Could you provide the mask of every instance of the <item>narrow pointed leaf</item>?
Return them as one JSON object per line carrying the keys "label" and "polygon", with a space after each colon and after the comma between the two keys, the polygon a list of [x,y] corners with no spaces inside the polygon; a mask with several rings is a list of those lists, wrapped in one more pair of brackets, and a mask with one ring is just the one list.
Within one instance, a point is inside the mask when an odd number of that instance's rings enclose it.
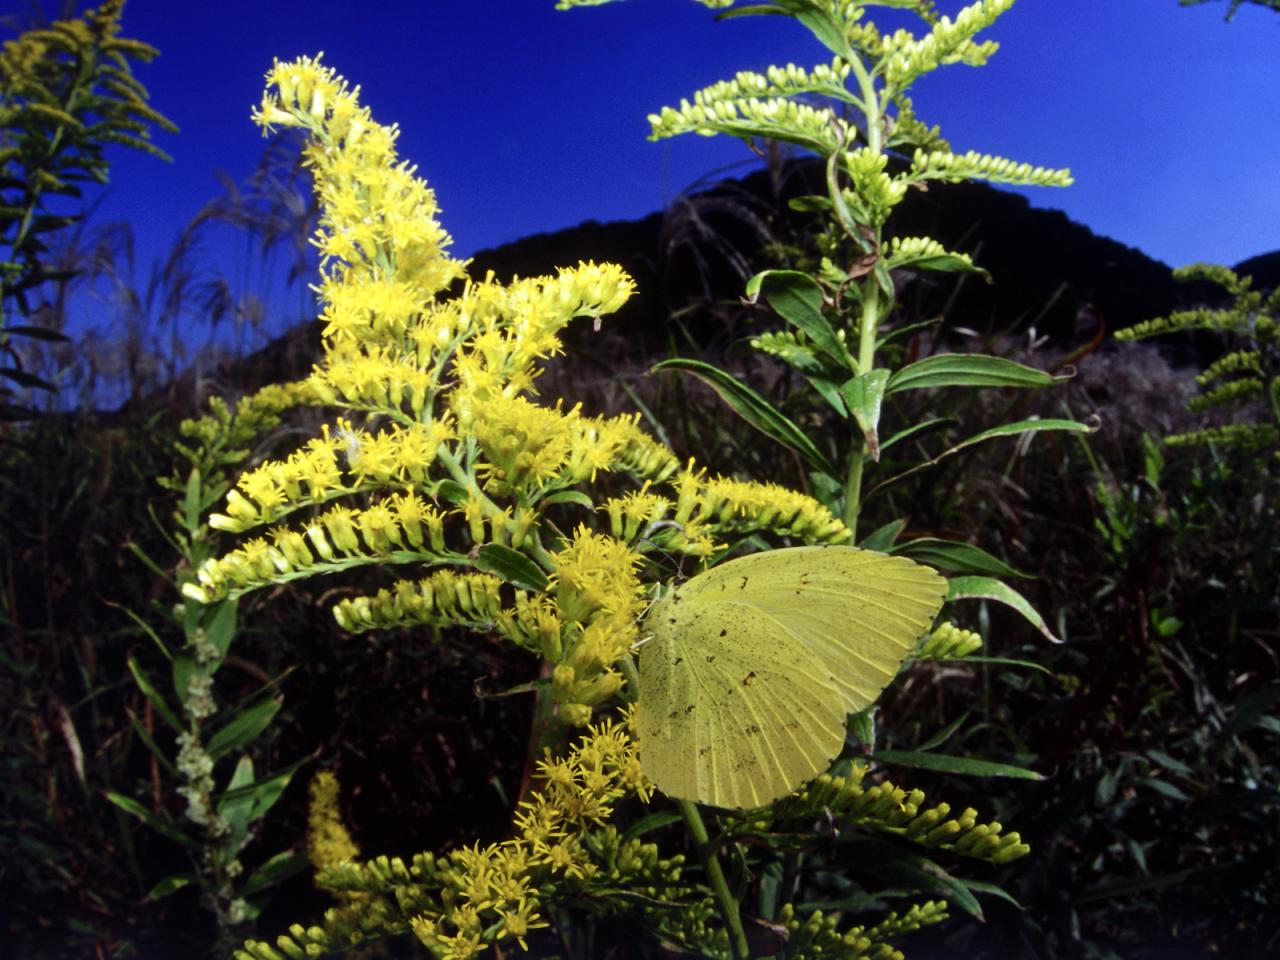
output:
{"label": "narrow pointed leaf", "polygon": [[1031,419],[1003,425],[984,431],[946,450],[930,460],[921,463],[876,485],[867,495],[868,497],[881,489],[935,465],[948,458],[973,446],[993,439],[1045,431],[1061,431],[1081,433],[1091,433],[1097,428],[1077,421],[1058,419]]}
{"label": "narrow pointed leaf", "polygon": [[886,369],[874,369],[849,380],[841,386],[841,395],[863,434],[869,454],[874,461],[879,461],[880,448],[877,430],[885,389],[891,373]]}
{"label": "narrow pointed leaf", "polygon": [[874,754],[874,759],[884,764],[909,767],[939,772],[982,777],[1006,777],[1033,780],[1044,780],[1041,774],[1023,767],[978,759],[917,751],[879,751]]}
{"label": "narrow pointed leaf", "polygon": [[895,519],[877,529],[867,536],[858,544],[861,548],[876,551],[890,553],[894,552],[893,545],[907,522],[903,519]]}
{"label": "narrow pointed leaf", "polygon": [[1000,577],[1030,578],[1031,575],[1018,571],[980,548],[972,544],[931,538],[921,538],[897,545],[889,551],[938,568],[962,574],[983,574]]}
{"label": "narrow pointed leaf", "polygon": [[183,846],[195,847],[198,843],[165,817],[154,813],[136,801],[115,791],[104,791],[104,796],[112,803],[141,820],[158,832]]}
{"label": "narrow pointed leaf", "polygon": [[306,853],[288,850],[275,855],[251,874],[240,892],[242,896],[250,896],[266,888],[277,885],[284,880],[305,870],[311,864]]}
{"label": "narrow pointed leaf", "polygon": [[656,364],[650,372],[666,369],[676,369],[688,371],[711,386],[732,409],[757,429],[800,454],[809,464],[826,473],[834,475],[834,469],[828,460],[797,425],[775,408],[763,397],[728,373],[712,365],[696,360],[677,358]]}
{"label": "narrow pointed leaf", "polygon": [[546,590],[549,584],[547,576],[536,563],[524,554],[518,551],[500,544],[486,544],[479,549],[474,564],[475,568],[483,572],[491,573],[509,582],[526,589],[541,592]]}
{"label": "narrow pointed leaf", "polygon": [[949,386],[994,387],[1041,387],[1051,385],[1061,379],[1044,372],[1004,358],[978,354],[939,354],[910,364],[895,373],[889,382],[888,393],[912,389]]}
{"label": "narrow pointed leaf", "polygon": [[262,733],[282,706],[279,700],[267,698],[241,711],[211,737],[206,747],[206,751],[212,758],[216,759],[232,751],[248,745]]}
{"label": "narrow pointed leaf", "polygon": [[163,697],[150,681],[135,659],[129,657],[127,665],[138,687],[164,721],[177,732],[181,732],[185,729],[175,713],[165,701]]}
{"label": "narrow pointed leaf", "polygon": [[150,901],[161,899],[194,882],[195,876],[188,874],[177,874],[164,877],[149,890],[143,899]]}
{"label": "narrow pointed leaf", "polygon": [[198,468],[194,468],[189,475],[185,490],[184,503],[184,517],[188,531],[193,532],[197,530],[200,519],[201,497],[201,473]]}
{"label": "narrow pointed leaf", "polygon": [[1014,609],[1041,632],[1047,639],[1054,643],[1063,642],[1053,634],[1043,619],[1023,596],[1002,582],[988,577],[976,576],[962,576],[948,578],[948,602],[964,599],[984,599],[1002,603]]}
{"label": "narrow pointed leaf", "polygon": [[823,291],[812,277],[800,271],[784,270],[767,270],[752,277],[747,284],[746,293],[748,300],[754,303],[762,293],[771,307],[786,321],[804,333],[816,347],[842,368],[849,370],[856,369],[856,365],[822,312]]}

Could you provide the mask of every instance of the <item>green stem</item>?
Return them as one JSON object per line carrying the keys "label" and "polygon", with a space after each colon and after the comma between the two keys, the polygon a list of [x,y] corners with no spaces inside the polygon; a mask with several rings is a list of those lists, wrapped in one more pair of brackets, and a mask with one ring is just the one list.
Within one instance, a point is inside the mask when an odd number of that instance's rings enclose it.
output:
{"label": "green stem", "polygon": [[[859,321],[859,349],[858,362],[860,371],[866,373],[874,369],[875,343],[880,306],[879,301],[880,287],[874,273],[868,276],[863,285],[862,296],[862,309]],[[864,459],[864,441],[860,430],[855,423],[846,471],[844,521],[856,542],[857,525],[861,504],[861,489]]]}
{"label": "green stem", "polygon": [[722,918],[727,926],[731,950],[735,960],[747,960],[749,956],[749,947],[736,900],[731,893],[699,812],[695,804],[686,800],[677,800],[676,804],[695,843],[695,847],[717,901]]}

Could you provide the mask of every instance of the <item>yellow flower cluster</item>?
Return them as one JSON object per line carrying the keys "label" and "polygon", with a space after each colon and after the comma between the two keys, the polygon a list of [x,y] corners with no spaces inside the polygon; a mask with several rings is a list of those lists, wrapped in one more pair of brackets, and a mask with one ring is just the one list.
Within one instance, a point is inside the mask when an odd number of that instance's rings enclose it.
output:
{"label": "yellow flower cluster", "polygon": [[270,531],[270,539],[260,537],[249,540],[220,557],[207,559],[196,572],[198,582],[183,585],[184,594],[205,604],[274,583],[371,562],[397,562],[455,560],[446,553],[443,531],[444,514],[410,491],[380,500],[361,510],[336,504],[299,531],[277,526]]}
{"label": "yellow flower cluster", "polygon": [[[543,786],[520,805],[516,815],[517,836],[500,844],[451,851],[445,863],[437,863],[443,909],[434,914],[425,912],[411,919],[412,930],[426,947],[443,960],[466,960],[481,953],[488,944],[511,939],[527,950],[527,934],[549,924],[541,918],[539,890],[552,880],[560,890],[592,879],[602,869],[583,840],[588,831],[606,824],[618,799],[634,793],[647,801],[650,791],[640,769],[635,747],[621,724],[608,722],[590,728],[587,736],[562,759],[546,759],[538,764]],[[671,882],[679,878],[681,857],[661,862],[660,869]],[[630,853],[637,866],[658,866],[655,849],[637,857],[638,848]]]}
{"label": "yellow flower cluster", "polygon": [[982,638],[978,633],[960,628],[950,622],[945,622],[936,628],[925,640],[915,655],[915,659],[958,659],[968,656],[982,648],[983,644]]}
{"label": "yellow flower cluster", "polygon": [[209,519],[211,527],[236,533],[278,520],[299,507],[319,504],[343,495],[390,485],[410,487],[427,483],[427,471],[436,458],[438,447],[454,435],[448,422],[413,423],[406,427],[393,424],[389,429],[374,434],[352,427],[349,421],[339,418],[336,432],[331,434],[328,424],[322,427],[323,434],[281,461],[268,461],[240,476],[236,485],[239,489],[227,493],[227,514],[212,514]]}
{"label": "yellow flower cluster", "polygon": [[334,608],[335,619],[342,628],[353,633],[375,628],[388,628],[421,624],[486,626],[495,622],[510,622],[512,614],[503,612],[500,591],[503,581],[493,575],[480,573],[458,573],[444,568],[419,581],[398,581],[392,588],[379,590],[375,596],[359,596],[342,600]]}
{"label": "yellow flower cluster", "polygon": [[777,806],[773,815],[788,818],[803,815],[808,811],[827,811],[830,815],[898,835],[919,844],[998,864],[1006,863],[1026,855],[1031,849],[1016,832],[1004,834],[1000,822],[979,823],[975,809],[967,808],[956,818],[950,818],[950,805],[944,802],[925,808],[925,793],[919,790],[907,791],[886,781],[866,787],[862,785],[869,769],[865,763],[855,763],[847,777],[835,777],[824,773]]}
{"label": "yellow flower cluster", "polygon": [[359,857],[359,847],[352,838],[343,823],[339,807],[339,783],[332,771],[322,770],[314,776],[309,786],[307,845],[308,858],[317,871]]}
{"label": "yellow flower cluster", "polygon": [[[403,283],[410,302],[425,303],[464,274],[462,264],[444,254],[451,240],[438,223],[435,195],[396,154],[395,144],[400,131],[374,122],[367,107],[360,106],[357,95],[334,71],[307,57],[291,63],[276,62],[267,75],[267,89],[254,118],[268,133],[274,125],[303,127],[309,134],[303,158],[313,174],[322,211],[316,243],[326,266],[332,259],[346,262],[335,268],[341,282],[349,282],[352,274],[366,273],[368,277],[391,274]],[[391,323],[391,318],[380,317],[370,322]]]}
{"label": "yellow flower cluster", "polygon": [[825,914],[820,910],[814,910],[800,917],[791,903],[784,904],[779,910],[776,923],[787,931],[787,949],[792,956],[821,957],[836,960],[905,960],[905,955],[889,943],[921,928],[948,919],[946,901],[927,901],[911,907],[904,915],[894,910],[880,923],[870,928],[856,926],[843,932],[839,931],[840,913]]}
{"label": "yellow flower cluster", "polygon": [[556,610],[543,609],[536,625],[542,654],[552,666],[552,696],[565,723],[582,726],[590,721],[593,707],[613,697],[622,687],[623,679],[614,666],[639,638],[638,621],[643,610],[644,593],[636,572],[641,557],[623,543],[580,527],[568,545],[554,556],[553,592]]}

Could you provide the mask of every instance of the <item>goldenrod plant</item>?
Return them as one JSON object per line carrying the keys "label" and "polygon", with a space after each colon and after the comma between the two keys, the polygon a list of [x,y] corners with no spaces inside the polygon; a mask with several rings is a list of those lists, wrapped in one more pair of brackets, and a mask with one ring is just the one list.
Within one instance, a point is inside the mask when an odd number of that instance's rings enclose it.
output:
{"label": "goldenrod plant", "polygon": [[[170,692],[136,656],[127,662],[134,681],[167,731],[163,739],[135,719],[133,728],[169,777],[169,787],[182,801],[181,815],[111,789],[106,798],[180,846],[187,857],[190,869],[158,879],[147,895],[152,901],[193,885],[201,890],[202,900],[217,919],[221,952],[226,954],[239,931],[256,917],[273,885],[306,867],[307,856],[287,848],[267,857],[256,870],[246,870],[241,854],[258,836],[264,818],[283,793],[302,761],[269,773],[255,767],[253,748],[282,706],[277,677],[235,704],[220,704],[214,682],[236,639],[238,603],[233,597],[206,604],[185,597],[176,609],[172,624],[158,628],[138,614],[131,614],[167,662]],[[267,436],[280,425],[281,412],[307,399],[306,384],[272,385],[240,400],[233,411],[221,398],[211,398],[208,415],[181,423],[177,453],[187,464],[186,472],[160,480],[179,500],[163,532],[178,555],[176,577],[134,545],[134,553],[159,576],[180,586],[193,580],[193,571],[214,556],[216,532],[208,526],[208,510],[227,495],[232,471],[249,456],[249,445]],[[175,651],[165,637],[177,628],[184,641]],[[173,749],[167,749],[167,737],[173,736]]]}
{"label": "goldenrod plant", "polygon": [[36,305],[31,301],[45,285],[71,279],[47,260],[49,235],[77,223],[84,212],[57,210],[55,198],[83,199],[82,182],[107,183],[109,170],[105,151],[114,143],[167,160],[168,156],[152,143],[152,127],[172,132],[177,127],[149,106],[147,89],[133,76],[131,62],[148,63],[159,51],[144,42],[120,35],[124,0],[108,0],[77,19],[55,21],[46,28],[30,30],[5,43],[0,55],[0,240],[7,249],[0,260],[0,350],[4,355],[0,381],[0,419],[27,419],[35,410],[17,390],[54,390],[56,385],[30,369],[35,356],[19,348],[20,339],[64,343],[68,338],[59,330],[27,321]]}
{"label": "goldenrod plant", "polygon": [[1270,461],[1273,468],[1280,464],[1280,288],[1266,294],[1252,289],[1252,280],[1220,265],[1194,264],[1173,271],[1176,278],[1183,281],[1206,280],[1222,288],[1233,299],[1229,306],[1217,309],[1202,307],[1178,311],[1115,332],[1116,340],[1137,341],[1177,332],[1202,331],[1219,334],[1228,350],[1195,378],[1201,392],[1186,403],[1190,412],[1254,410],[1254,416],[1168,436],[1163,441],[1172,446],[1215,444],[1247,452]]}
{"label": "goldenrod plant", "polygon": [[[810,31],[832,58],[809,68],[791,64],[758,72],[742,71],[650,116],[651,140],[687,134],[737,137],[758,153],[768,143],[784,143],[817,155],[824,169],[825,194],[794,198],[791,207],[821,215],[820,264],[813,272],[775,268],[756,274],[746,285],[748,301],[764,300],[787,326],[752,338],[752,346],[792,368],[808,383],[828,418],[817,430],[787,415],[750,386],[723,369],[695,359],[671,359],[654,368],[683,370],[705,381],[749,424],[790,449],[808,471],[808,484],[861,545],[927,561],[952,572],[950,599],[978,598],[1009,604],[1049,637],[1050,630],[1019,593],[992,575],[1012,577],[1015,571],[974,544],[927,538],[898,543],[905,517],[859,536],[859,522],[868,499],[977,445],[1003,438],[1020,438],[1021,450],[1040,431],[1088,432],[1089,426],[1069,419],[1034,418],[996,426],[956,439],[945,416],[911,417],[886,431],[914,392],[958,387],[1034,389],[1050,386],[1063,378],[998,356],[939,352],[918,358],[928,324],[902,325],[894,313],[899,282],[923,271],[987,275],[967,254],[949,250],[929,237],[891,235],[891,215],[911,190],[926,190],[931,182],[977,180],[1023,186],[1068,186],[1071,173],[971,151],[956,153],[940,133],[916,116],[909,93],[916,80],[946,65],[982,66],[999,47],[977,37],[1013,6],[1015,0],[979,0],[946,17],[929,0],[781,0],[737,6],[732,0],[696,0],[726,19],[762,15],[790,18]],[[918,36],[903,28],[884,32],[866,16],[873,7],[893,8],[918,17],[926,29]],[[883,453],[901,443],[919,450],[917,462],[886,477],[878,471]],[[597,4],[561,0],[558,9]],[[844,429],[828,429],[831,415]],[[945,437],[942,449],[925,445]]]}
{"label": "goldenrod plant", "polygon": [[[711,475],[641,430],[637,416],[596,417],[566,399],[542,400],[536,392],[541,365],[560,350],[560,331],[576,317],[598,324],[632,295],[632,281],[618,266],[586,262],[549,276],[500,281],[468,277],[437,217],[435,195],[396,152],[397,127],[380,125],[343,80],[317,59],[275,64],[255,120],[265,129],[301,128],[319,202],[323,357],[306,380],[243,400],[223,434],[289,402],[330,410],[332,419],[291,453],[252,464],[223,495],[193,471],[186,495],[187,528],[233,534],[237,544],[198,561],[182,583],[188,617],[197,624],[254,590],[327,574],[346,584],[358,573],[405,572],[391,585],[339,590],[333,617],[346,630],[459,628],[502,637],[539,667],[536,679],[515,691],[536,699],[523,786],[507,840],[409,857],[355,858],[354,840],[341,827],[332,782],[319,780],[312,799],[310,852],[319,882],[339,900],[316,926],[295,925],[272,942],[248,941],[236,956],[268,958],[337,954],[383,936],[412,935],[436,957],[461,958],[559,941],[587,957],[592,929],[639,923],[655,938],[703,956],[745,958],[756,926],[794,957],[898,957],[893,941],[948,914],[938,894],[978,913],[971,889],[928,859],[928,851],[1002,864],[1028,852],[1018,835],[893,785],[865,764],[841,763],[762,809],[719,812],[714,836],[695,803],[656,795],[634,733],[635,655],[654,640],[641,629],[656,582],[670,576],[674,560],[711,564],[737,548],[798,543],[851,551],[849,526],[816,499],[778,485]],[[869,927],[791,902],[813,876],[825,876],[856,837],[868,868],[887,869],[916,902]],[[906,559],[879,558],[896,573],[937,587],[936,600],[917,602],[924,635],[946,589],[940,578]],[[220,648],[204,659],[195,633],[186,675],[211,679]],[[839,845],[812,834],[813,824],[842,825]],[[238,782],[221,800],[243,801],[252,791]],[[804,566],[794,567],[799,592],[806,590]],[[690,843],[668,828],[684,821]]]}

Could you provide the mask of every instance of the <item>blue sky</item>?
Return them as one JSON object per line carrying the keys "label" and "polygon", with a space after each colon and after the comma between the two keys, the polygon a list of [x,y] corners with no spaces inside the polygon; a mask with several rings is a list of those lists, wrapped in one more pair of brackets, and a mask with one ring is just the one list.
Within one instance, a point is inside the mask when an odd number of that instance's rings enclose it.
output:
{"label": "blue sky", "polygon": [[[641,217],[706,174],[751,157],[737,141],[688,137],[649,144],[645,115],[739,69],[792,61],[807,65],[824,60],[824,51],[795,23],[771,16],[716,23],[711,13],[688,0],[638,0],[558,13],[550,0],[390,3],[329,0],[222,0],[218,3],[127,0],[124,33],[158,45],[163,56],[138,71],[156,106],[183,129],[158,139],[174,164],[117,151],[111,189],[95,216],[132,222],[142,262],[161,255],[183,224],[219,190],[215,170],[241,178],[253,169],[264,142],[248,118],[271,60],[324,51],[326,62],[357,84],[378,120],[402,126],[401,150],[435,188],[458,255],[583,221]],[[1022,0],[987,34],[1003,46],[987,68],[949,67],[925,79],[916,91],[917,112],[963,150],[971,148],[1037,164],[1071,167],[1078,183],[1069,189],[1027,191],[1034,204],[1059,209],[1093,229],[1173,265],[1199,259],[1231,263],[1280,247],[1280,15],[1248,6],[1225,24],[1225,2],[1184,9],[1174,0]],[[960,4],[941,0],[938,8],[953,13]]]}

